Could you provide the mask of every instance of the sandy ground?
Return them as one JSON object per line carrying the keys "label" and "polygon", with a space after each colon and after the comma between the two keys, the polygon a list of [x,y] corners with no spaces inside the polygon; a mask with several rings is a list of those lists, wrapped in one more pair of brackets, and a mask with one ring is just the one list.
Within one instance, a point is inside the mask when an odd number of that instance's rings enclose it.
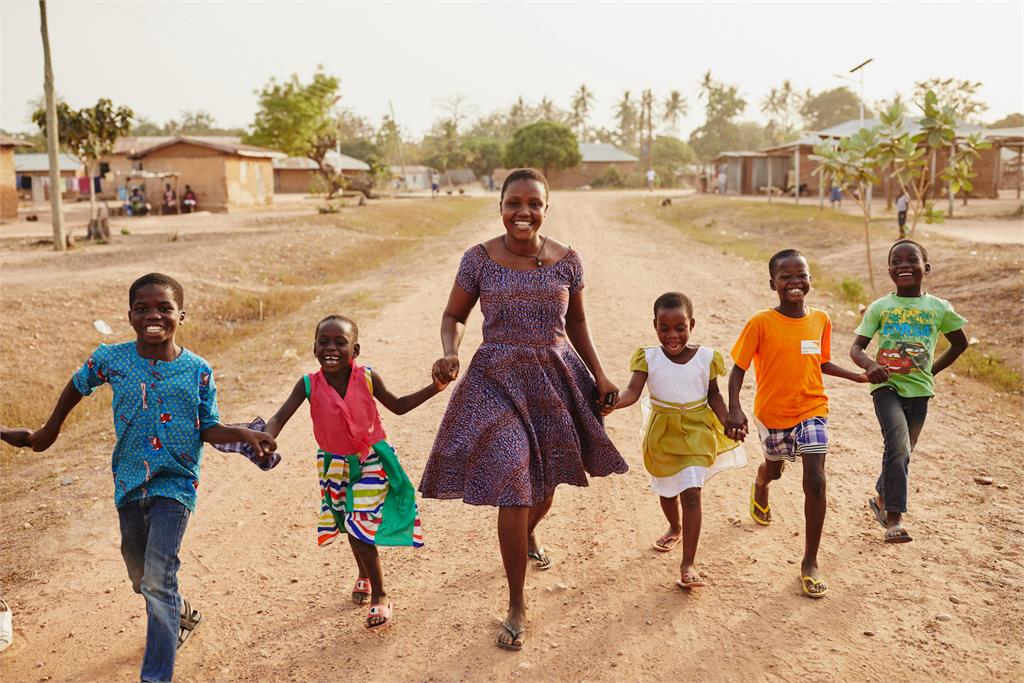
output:
{"label": "sandy ground", "polygon": [[[761,529],[747,515],[748,491],[759,457],[755,442],[746,444],[751,466],[716,477],[704,492],[704,527],[697,562],[711,586],[688,595],[674,587],[681,552],[655,553],[650,544],[666,527],[640,462],[636,407],[610,416],[607,428],[632,468],[624,475],[594,480],[588,488],[561,487],[539,535],[558,563],[548,572],[529,571],[527,589],[531,612],[526,647],[520,654],[497,649],[493,643],[506,600],[493,511],[450,501],[421,501],[427,547],[383,551],[396,624],[382,635],[363,629],[364,610],[348,602],[355,566],[343,543],[318,550],[314,537],[318,502],[309,416],[301,409],[278,441],[286,460],[267,474],[240,458],[207,450],[199,501],[182,549],[182,592],[204,611],[205,621],[178,657],[178,681],[321,680],[334,676],[363,680],[589,680],[814,681],[1021,680],[1024,586],[1021,404],[969,380],[942,378],[914,458],[908,527],[916,541],[887,547],[866,505],[877,471],[882,439],[864,386],[826,379],[832,402],[828,516],[819,561],[831,593],[819,602],[801,596],[797,575],[804,540],[800,473],[791,468],[772,489],[774,523]],[[12,472],[25,478],[25,493],[3,501],[2,529],[18,541],[3,546],[3,595],[15,612],[15,643],[0,659],[0,681],[136,681],[146,627],[142,599],[131,592],[118,551],[118,534],[108,475],[111,429],[84,426],[52,449]],[[696,340],[727,352],[746,318],[773,302],[764,265],[727,257],[655,221],[621,223],[622,201],[614,194],[555,193],[546,231],[580,250],[586,263],[588,312],[595,342],[612,376],[625,386],[629,354],[636,345],[655,343],[648,307],[664,290],[681,289],[695,300]],[[428,382],[428,368],[440,350],[436,329],[462,250],[501,229],[496,218],[480,217],[430,245],[429,250],[368,274],[351,286],[372,286],[380,293],[376,312],[361,318],[363,361],[374,366],[394,391],[411,391]],[[281,351],[306,348],[315,316],[345,301],[345,288],[324,288],[320,299],[258,338],[247,339],[212,361],[221,376],[221,411],[229,421],[272,412],[301,373],[316,368],[311,358]],[[413,480],[418,481],[446,400],[446,394],[403,417],[383,414],[384,423]],[[471,318],[460,357],[467,363],[480,339],[478,310]],[[67,487],[39,488],[30,479],[52,469],[66,473]],[[834,341],[835,359],[846,366],[851,330],[839,324]],[[21,528],[59,516],[44,537]],[[996,485],[981,486],[973,480],[984,472]]]}

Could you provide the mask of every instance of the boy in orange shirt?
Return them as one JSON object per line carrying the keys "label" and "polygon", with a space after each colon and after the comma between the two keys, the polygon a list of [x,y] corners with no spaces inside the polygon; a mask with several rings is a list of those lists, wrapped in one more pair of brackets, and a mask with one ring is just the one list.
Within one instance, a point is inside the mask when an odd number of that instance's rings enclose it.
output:
{"label": "boy in orange shirt", "polygon": [[826,311],[805,307],[805,298],[810,289],[809,265],[800,252],[791,249],[778,252],[769,260],[770,288],[778,293],[779,306],[755,314],[746,324],[731,352],[734,364],[729,381],[729,410],[725,426],[727,437],[741,440],[747,431],[747,419],[740,406],[739,395],[746,371],[753,360],[756,377],[754,416],[765,460],[759,467],[751,492],[750,513],[756,523],[767,526],[771,521],[768,488],[771,481],[780,478],[786,461],[795,462],[797,455],[803,460],[803,487],[805,495],[805,549],[800,575],[803,592],[809,597],[820,598],[826,595],[827,587],[818,572],[817,557],[826,509],[825,457],[828,443],[827,429],[828,401],[823,384],[823,373],[857,382],[867,382],[866,375],[849,371],[830,362],[831,322]]}

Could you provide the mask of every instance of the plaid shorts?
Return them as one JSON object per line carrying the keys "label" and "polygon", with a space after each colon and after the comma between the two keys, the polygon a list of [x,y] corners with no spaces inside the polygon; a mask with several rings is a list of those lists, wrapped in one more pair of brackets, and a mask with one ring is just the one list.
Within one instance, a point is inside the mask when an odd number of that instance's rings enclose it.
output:
{"label": "plaid shorts", "polygon": [[828,442],[827,419],[823,417],[812,417],[790,428],[778,429],[768,428],[756,418],[754,420],[758,430],[759,438],[766,460],[773,461],[787,460],[794,463],[796,456],[826,454]]}

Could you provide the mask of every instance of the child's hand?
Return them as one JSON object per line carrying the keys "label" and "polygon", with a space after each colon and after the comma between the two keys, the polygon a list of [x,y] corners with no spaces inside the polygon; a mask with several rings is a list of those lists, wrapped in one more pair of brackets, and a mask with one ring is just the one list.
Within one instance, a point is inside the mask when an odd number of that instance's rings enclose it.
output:
{"label": "child's hand", "polygon": [[596,384],[596,393],[597,391],[596,401],[603,414],[606,409],[613,410],[619,398],[619,387],[605,377],[595,378]]}
{"label": "child's hand", "polygon": [[29,438],[29,446],[36,452],[41,452],[47,450],[56,440],[59,434],[59,428],[53,428],[48,424],[42,427],[31,434]]}
{"label": "child's hand", "polygon": [[747,435],[748,431],[748,425],[746,415],[738,408],[734,408],[729,411],[724,427],[726,436],[735,441],[743,441]]}
{"label": "child's hand", "polygon": [[885,383],[889,378],[889,372],[887,368],[876,362],[872,362],[866,369],[866,381],[877,384]]}
{"label": "child's hand", "polygon": [[457,355],[451,354],[439,359],[433,364],[432,371],[432,376],[436,385],[442,382],[446,384],[457,379],[459,373],[460,365],[459,360]]}
{"label": "child's hand", "polygon": [[29,447],[31,434],[30,430],[18,429],[10,429],[6,427],[0,426],[0,440],[18,448],[22,448]]}
{"label": "child's hand", "polygon": [[265,432],[260,432],[245,428],[241,428],[243,439],[256,453],[262,453],[265,457],[270,455],[276,451],[277,447],[276,441],[273,436]]}
{"label": "child's hand", "polygon": [[450,381],[444,378],[439,377],[432,372],[432,377],[431,375],[433,386],[436,391],[440,392],[445,390],[448,385]]}

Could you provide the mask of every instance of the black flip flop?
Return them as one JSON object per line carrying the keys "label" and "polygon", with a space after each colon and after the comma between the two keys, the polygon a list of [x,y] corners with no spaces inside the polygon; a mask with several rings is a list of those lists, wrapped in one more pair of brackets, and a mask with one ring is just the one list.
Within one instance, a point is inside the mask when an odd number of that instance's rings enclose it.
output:
{"label": "black flip flop", "polygon": [[504,649],[514,651],[519,651],[523,649],[523,644],[516,645],[515,643],[526,630],[525,626],[516,631],[507,621],[503,621],[501,625],[504,630],[512,637],[512,643],[503,643],[500,639],[496,640],[497,646]]}
{"label": "black flip flop", "polygon": [[190,637],[195,628],[199,625],[202,620],[202,614],[197,610],[191,609],[189,602],[183,599],[182,604],[179,628],[179,632],[177,648],[180,649]]}
{"label": "black flip flop", "polygon": [[869,506],[876,519],[883,528],[887,529],[886,518],[886,512],[878,506],[876,497],[872,496],[869,500]]}

